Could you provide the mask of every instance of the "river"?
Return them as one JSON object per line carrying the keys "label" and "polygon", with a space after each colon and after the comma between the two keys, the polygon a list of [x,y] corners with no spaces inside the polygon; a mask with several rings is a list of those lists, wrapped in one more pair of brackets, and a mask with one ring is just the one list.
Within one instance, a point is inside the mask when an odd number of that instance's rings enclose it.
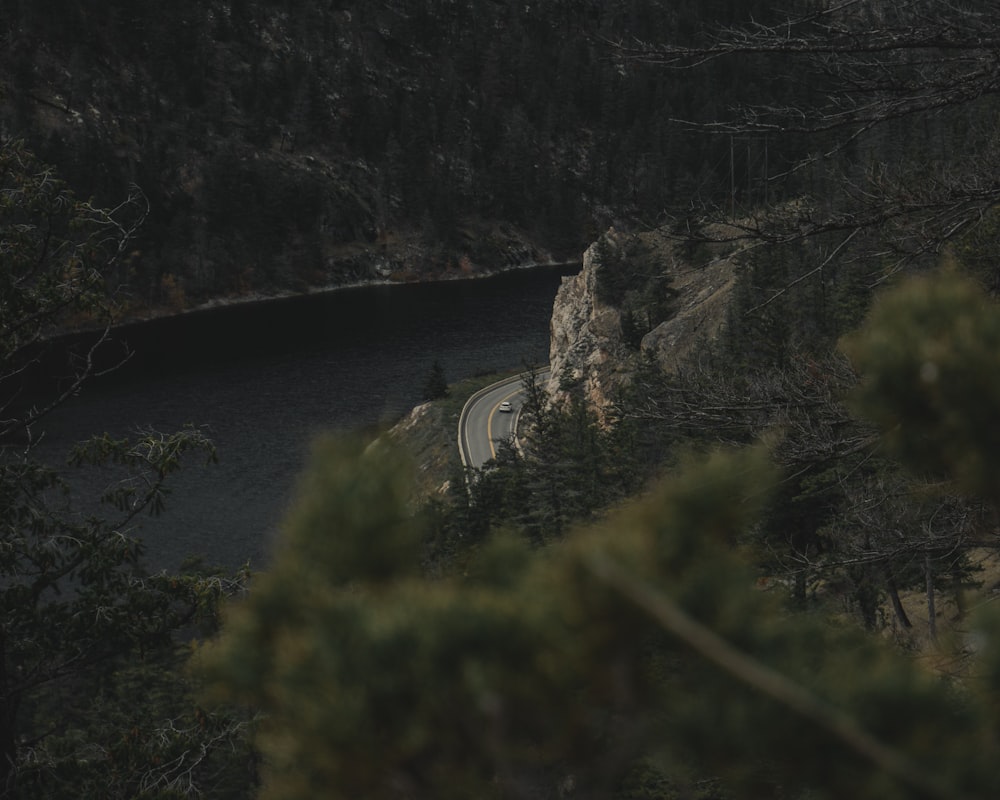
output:
{"label": "river", "polygon": [[[449,381],[547,363],[552,302],[562,276],[577,271],[572,268],[541,268],[509,272],[483,279],[345,289],[322,294],[225,307],[126,327],[120,331],[134,355],[112,375],[88,383],[83,393],[43,420],[44,437],[37,453],[56,464],[73,442],[104,432],[123,437],[140,428],[170,430],[191,423],[204,427],[218,448],[219,464],[192,463],[174,477],[166,514],[143,520],[139,533],[146,546],[148,562],[153,569],[176,569],[189,555],[230,570],[246,561],[262,567],[315,436],[322,431],[355,429],[395,420],[421,401],[421,391],[434,360],[440,362]],[[92,475],[72,479],[87,494],[99,488]]]}

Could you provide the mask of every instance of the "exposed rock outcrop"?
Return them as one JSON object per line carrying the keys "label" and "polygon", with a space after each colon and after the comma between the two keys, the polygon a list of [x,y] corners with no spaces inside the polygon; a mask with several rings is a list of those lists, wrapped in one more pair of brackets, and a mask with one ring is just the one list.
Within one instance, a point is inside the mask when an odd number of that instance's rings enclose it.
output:
{"label": "exposed rock outcrop", "polygon": [[[680,259],[677,243],[657,231],[629,236],[610,230],[585,251],[581,273],[564,279],[556,295],[550,326],[550,377],[547,389],[556,403],[577,391],[605,422],[616,390],[630,380],[640,355],[652,355],[666,372],[670,372],[713,343],[724,329],[736,274],[734,260],[723,253],[709,254],[706,263],[695,266]],[[614,304],[601,298],[610,292],[601,290],[601,270],[642,276],[642,287],[623,291],[621,300]],[[626,328],[635,324],[636,315],[651,325],[638,342]]]}
{"label": "exposed rock outcrop", "polygon": [[[627,370],[628,357],[622,333],[621,311],[599,299],[597,288],[597,275],[602,263],[600,242],[595,242],[584,253],[582,269],[577,275],[563,278],[555,299],[550,324],[550,376],[547,388],[550,396],[556,401],[566,398],[570,390],[579,389],[587,402],[602,416],[608,405],[611,392],[622,380],[621,370]],[[612,230],[601,239],[608,247],[617,249],[618,243]]]}
{"label": "exposed rock outcrop", "polygon": [[641,347],[642,353],[652,353],[666,372],[672,372],[682,363],[716,341],[725,326],[736,278],[736,266],[732,258],[721,257],[697,267],[675,262],[671,286],[678,293],[674,314],[643,337]]}

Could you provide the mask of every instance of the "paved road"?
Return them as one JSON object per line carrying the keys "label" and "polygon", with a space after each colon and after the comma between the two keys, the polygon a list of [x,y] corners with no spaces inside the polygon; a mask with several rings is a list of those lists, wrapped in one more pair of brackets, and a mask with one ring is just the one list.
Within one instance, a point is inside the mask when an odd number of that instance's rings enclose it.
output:
{"label": "paved road", "polygon": [[[458,444],[464,466],[479,468],[496,455],[497,442],[505,440],[512,435],[523,403],[525,399],[522,378],[518,375],[488,386],[472,395],[466,403],[460,416],[458,428]],[[503,401],[511,402],[512,412],[506,413],[498,410]],[[538,372],[538,381],[547,380],[547,369]]]}

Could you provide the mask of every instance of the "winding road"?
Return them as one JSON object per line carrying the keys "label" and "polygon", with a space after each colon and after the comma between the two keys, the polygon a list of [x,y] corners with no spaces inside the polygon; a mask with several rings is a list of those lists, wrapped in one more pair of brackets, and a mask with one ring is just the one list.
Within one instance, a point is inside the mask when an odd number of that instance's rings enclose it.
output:
{"label": "winding road", "polygon": [[[486,387],[473,394],[466,403],[460,415],[458,426],[458,444],[463,466],[479,469],[496,455],[497,442],[506,440],[514,433],[521,408],[525,400],[522,375],[517,375]],[[548,367],[536,371],[537,379],[542,382],[547,381]],[[500,412],[500,406],[504,401],[511,404],[511,412]]]}

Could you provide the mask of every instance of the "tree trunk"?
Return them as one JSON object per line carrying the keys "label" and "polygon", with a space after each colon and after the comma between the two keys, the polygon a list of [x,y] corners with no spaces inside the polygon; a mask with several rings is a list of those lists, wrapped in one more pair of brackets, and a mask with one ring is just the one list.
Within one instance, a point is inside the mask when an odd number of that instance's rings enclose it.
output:
{"label": "tree trunk", "polygon": [[894,611],[899,622],[904,628],[908,629],[912,628],[912,624],[907,615],[899,597],[898,589],[891,573],[887,573],[886,578],[886,582],[888,593],[890,597]]}
{"label": "tree trunk", "polygon": [[928,620],[928,630],[931,640],[937,642],[936,627],[936,619],[935,596],[934,578],[931,558],[929,554],[925,554],[925,572]]}
{"label": "tree trunk", "polygon": [[12,695],[7,669],[6,652],[6,636],[4,631],[0,630],[0,798],[16,797],[16,777],[15,768],[17,751],[15,734],[16,702]]}

